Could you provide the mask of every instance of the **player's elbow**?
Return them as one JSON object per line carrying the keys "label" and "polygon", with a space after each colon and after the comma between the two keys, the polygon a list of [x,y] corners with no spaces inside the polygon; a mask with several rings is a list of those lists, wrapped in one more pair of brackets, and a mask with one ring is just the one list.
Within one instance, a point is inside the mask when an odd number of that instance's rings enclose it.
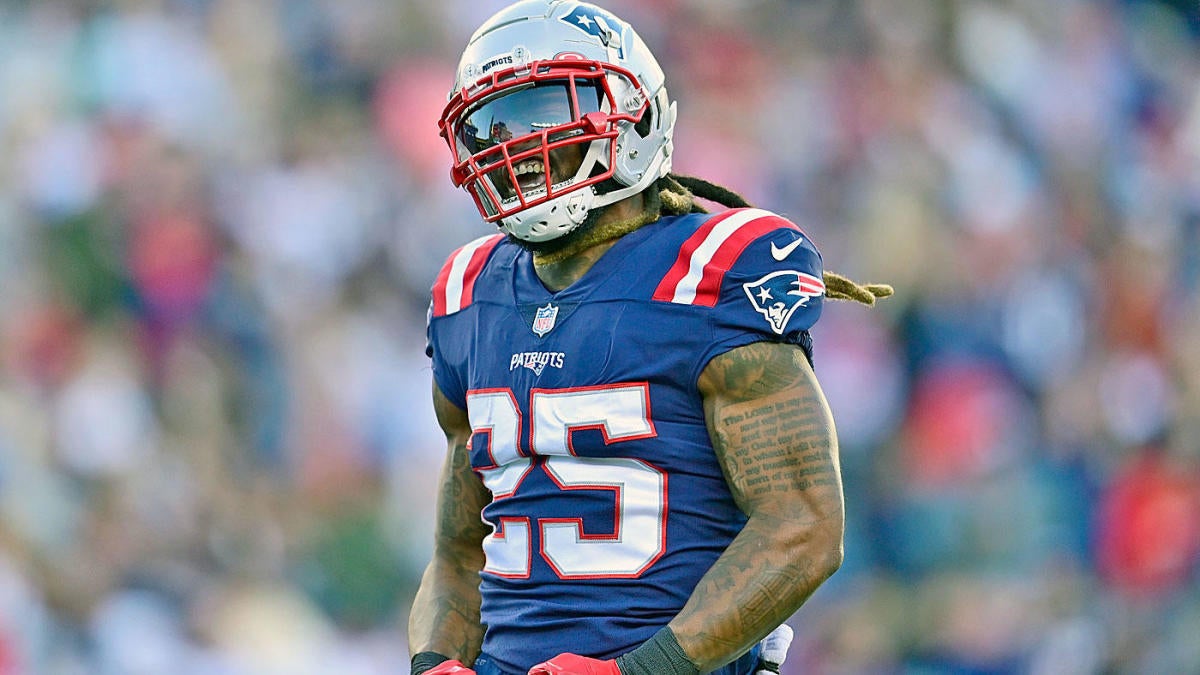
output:
{"label": "player's elbow", "polygon": [[822,580],[827,579],[839,570],[844,560],[844,548],[842,540],[840,536],[835,542],[831,542],[824,550],[819,559],[818,568],[817,572]]}
{"label": "player's elbow", "polygon": [[809,555],[814,564],[813,574],[823,582],[839,570],[844,560],[844,526],[843,521],[839,516],[822,522],[814,534],[809,551]]}
{"label": "player's elbow", "polygon": [[823,582],[834,574],[842,565],[844,558],[844,521],[840,512],[831,515],[819,521],[801,524],[796,522],[796,528],[792,530],[790,550],[792,558],[798,561],[803,560],[810,574],[817,583]]}
{"label": "player's elbow", "polygon": [[[761,511],[752,516],[752,521],[758,520],[757,527],[765,533],[780,561],[801,574],[805,582],[799,586],[811,590],[834,574],[841,567],[844,557],[844,513],[839,499],[819,506],[810,503],[802,507],[793,505],[780,509],[770,509],[768,514]],[[808,514],[798,518],[797,513]]]}
{"label": "player's elbow", "polygon": [[485,562],[482,547],[478,545],[472,546],[457,542],[440,540],[435,544],[430,567],[445,575],[458,576],[463,576],[474,579],[482,568]]}

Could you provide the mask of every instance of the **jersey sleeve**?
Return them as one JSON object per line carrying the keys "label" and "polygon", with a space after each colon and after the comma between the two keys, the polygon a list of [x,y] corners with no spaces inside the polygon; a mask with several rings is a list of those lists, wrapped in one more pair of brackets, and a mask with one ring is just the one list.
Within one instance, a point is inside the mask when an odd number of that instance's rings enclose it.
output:
{"label": "jersey sleeve", "polygon": [[700,364],[701,368],[716,356],[737,347],[760,341],[782,342],[801,346],[811,361],[812,349],[809,331],[819,318],[825,293],[821,255],[811,239],[789,220],[768,212],[749,224],[755,228],[742,248],[730,252],[711,313],[712,341]]}
{"label": "jersey sleeve", "polygon": [[495,234],[478,238],[451,253],[439,272],[431,291],[431,301],[427,318],[427,340],[426,353],[431,358],[434,381],[448,400],[465,410],[467,389],[466,380],[467,359],[469,354],[470,331],[455,329],[455,324],[463,320],[464,312],[473,304],[476,284],[493,252],[503,239],[503,235]]}
{"label": "jersey sleeve", "polygon": [[461,378],[462,369],[454,367],[454,362],[458,360],[454,356],[455,349],[448,335],[442,334],[444,329],[439,321],[437,326],[433,319],[433,308],[432,303],[427,314],[426,339],[426,354],[431,360],[431,367],[434,383],[447,399],[462,409],[466,410],[466,387]]}
{"label": "jersey sleeve", "polygon": [[466,410],[466,393],[467,389],[463,376],[465,372],[461,351],[456,345],[452,334],[445,334],[445,321],[434,322],[431,311],[427,329],[427,341],[426,352],[431,361],[433,379],[438,388],[447,399],[463,410]]}

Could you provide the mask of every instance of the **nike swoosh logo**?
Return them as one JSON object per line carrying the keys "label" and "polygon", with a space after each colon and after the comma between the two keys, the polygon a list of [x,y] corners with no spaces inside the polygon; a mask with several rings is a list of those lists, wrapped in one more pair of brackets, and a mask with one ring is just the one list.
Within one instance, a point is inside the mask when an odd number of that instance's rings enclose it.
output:
{"label": "nike swoosh logo", "polygon": [[798,247],[803,243],[804,239],[802,237],[780,249],[774,242],[771,242],[771,254],[776,261],[783,261]]}

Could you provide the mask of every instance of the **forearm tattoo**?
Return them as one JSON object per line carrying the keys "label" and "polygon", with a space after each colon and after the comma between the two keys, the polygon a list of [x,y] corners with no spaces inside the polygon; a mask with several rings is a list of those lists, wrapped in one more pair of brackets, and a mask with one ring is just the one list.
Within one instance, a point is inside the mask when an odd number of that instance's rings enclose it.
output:
{"label": "forearm tattoo", "polygon": [[788,618],[840,564],[843,508],[835,432],[827,405],[801,349],[786,345],[761,343],[736,349],[714,360],[706,369],[700,383],[713,444],[736,502],[749,516],[749,522],[696,587],[684,610],[670,623],[684,649],[705,672],[742,654]]}

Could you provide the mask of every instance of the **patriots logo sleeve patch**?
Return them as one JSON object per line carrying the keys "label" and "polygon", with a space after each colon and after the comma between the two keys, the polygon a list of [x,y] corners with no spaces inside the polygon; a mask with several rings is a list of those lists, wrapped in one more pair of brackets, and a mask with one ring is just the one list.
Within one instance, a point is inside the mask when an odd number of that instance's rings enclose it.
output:
{"label": "patriots logo sleeve patch", "polygon": [[743,284],[743,288],[754,310],[763,316],[776,334],[782,335],[785,331],[788,323],[798,308],[808,304],[810,298],[822,296],[826,289],[821,279],[811,275],[796,271],[787,270],[769,273],[755,282]]}

